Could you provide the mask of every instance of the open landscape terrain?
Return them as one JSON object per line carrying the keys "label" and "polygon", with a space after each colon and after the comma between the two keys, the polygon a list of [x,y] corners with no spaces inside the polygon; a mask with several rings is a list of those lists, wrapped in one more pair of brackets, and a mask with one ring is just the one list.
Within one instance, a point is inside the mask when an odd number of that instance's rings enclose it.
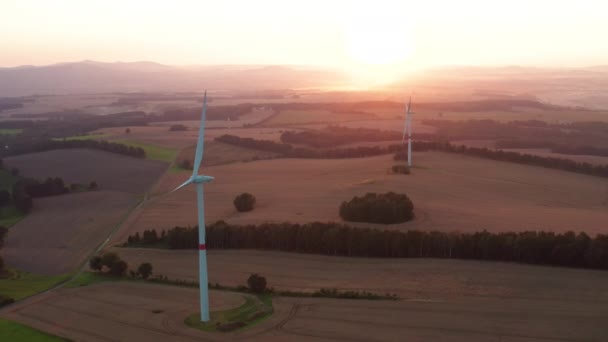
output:
{"label": "open landscape terrain", "polygon": [[[61,336],[82,341],[101,341],[143,338],[147,340],[204,341],[226,340],[283,341],[296,339],[307,341],[400,341],[404,340],[484,341],[603,341],[608,331],[603,322],[608,312],[606,308],[608,293],[599,291],[608,280],[603,272],[479,262],[432,260],[394,260],[360,259],[325,257],[253,251],[210,252],[210,281],[235,282],[252,271],[264,271],[272,286],[295,289],[331,286],[386,291],[396,290],[403,299],[398,301],[295,298],[278,297],[273,300],[275,314],[254,328],[222,336],[203,333],[182,324],[183,317],[196,310],[197,290],[171,286],[138,284],[126,282],[108,283],[55,291],[10,308],[3,316]],[[125,256],[135,258],[140,252],[147,261],[154,254],[158,253],[155,264],[159,265],[159,272],[172,272],[177,264],[191,277],[196,276],[195,253],[166,253],[133,250]],[[243,295],[211,290],[211,306],[217,310],[237,306]],[[185,275],[179,271],[168,275]]]}
{"label": "open landscape terrain", "polygon": [[[132,279],[134,275],[88,284],[78,284],[89,257],[115,251],[127,264],[126,275],[147,261],[153,265],[153,279],[191,285],[198,280],[197,251],[168,249],[163,244],[144,248],[119,247],[136,233],[197,225],[196,196],[193,186],[171,192],[190,176],[200,121],[200,94],[115,94],[36,97],[21,108],[2,111],[3,123],[27,114],[49,121],[48,128],[42,124],[9,129],[0,135],[8,147],[47,133],[57,145],[90,140],[116,143],[127,151],[72,146],[47,150],[3,151],[5,189],[10,192],[17,179],[59,177],[68,185],[96,183],[98,187],[35,199],[31,210],[10,227],[1,254],[13,277],[0,280],[0,289],[19,301],[0,310],[0,317],[74,341],[170,340],[183,341],[243,340],[252,341],[427,341],[604,341],[608,331],[603,323],[608,314],[608,277],[603,270],[595,270],[455,259],[346,257],[257,250],[209,250],[209,282],[234,289],[245,284],[252,272],[263,275],[272,289],[306,295],[322,289],[396,295],[397,299],[358,300],[351,299],[272,296],[273,315],[245,329],[227,333],[202,332],[186,325],[184,319],[198,310],[197,289]],[[554,233],[583,232],[593,237],[608,233],[608,177],[550,166],[545,167],[438,149],[414,150],[414,166],[407,175],[393,173],[395,145],[401,143],[404,107],[392,95],[364,94],[353,96],[341,93],[296,91],[282,98],[250,98],[236,92],[217,93],[210,106],[203,163],[200,172],[216,178],[205,186],[206,223],[222,220],[233,225],[258,225],[266,223],[339,222],[353,227],[386,230],[460,233],[544,231]],[[415,148],[434,140],[494,151],[500,139],[535,137],[534,129],[546,129],[557,144],[588,135],[584,143],[602,141],[604,129],[605,112],[549,106],[535,101],[523,104],[469,99],[475,102],[422,102],[414,117]],[[407,194],[414,204],[414,220],[393,224],[346,222],[339,214],[340,205],[354,196],[392,191]],[[591,150],[596,155],[557,153],[551,148],[527,147],[500,150],[602,166],[608,164],[602,150]],[[211,290],[211,310],[232,310],[241,306],[251,294],[222,290]],[[256,196],[254,211],[237,212],[233,200],[244,191]],[[317,157],[291,155],[278,149],[286,147],[319,153]],[[487,138],[484,130],[487,125],[500,129]],[[369,155],[359,152],[369,148],[386,151]],[[292,132],[296,142],[287,142],[285,132]],[[352,151],[332,158],[330,151]],[[309,133],[312,138],[302,138],[295,133]],[[143,154],[134,156],[132,149],[141,149]]]}
{"label": "open landscape terrain", "polygon": [[[484,229],[491,231],[547,230],[560,232],[571,230],[593,233],[605,232],[604,222],[608,219],[608,180],[561,171],[436,152],[416,153],[416,167],[409,176],[390,174],[389,169],[394,163],[391,156],[337,160],[279,159],[205,167],[202,171],[217,178],[205,187],[207,199],[207,222],[222,220],[237,224],[272,222],[286,222],[339,221],[338,208],[343,201],[370,192],[405,191],[415,203],[416,220],[401,224],[376,226],[383,229],[409,229],[455,231],[478,231]],[[124,242],[127,235],[147,229],[167,229],[177,225],[192,225],[196,224],[195,193],[191,188],[168,194],[185,179],[186,174],[175,173],[165,175],[153,195],[135,215],[128,228],[116,235],[115,243]],[[237,213],[232,204],[232,199],[241,192],[250,192],[256,195],[258,202],[256,210],[248,213]]]}

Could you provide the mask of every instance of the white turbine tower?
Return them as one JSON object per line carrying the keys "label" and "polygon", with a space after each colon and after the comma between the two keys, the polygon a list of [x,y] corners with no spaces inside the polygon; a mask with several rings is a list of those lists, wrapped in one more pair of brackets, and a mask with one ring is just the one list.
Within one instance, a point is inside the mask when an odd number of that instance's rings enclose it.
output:
{"label": "white turbine tower", "polygon": [[407,163],[410,168],[412,167],[412,146],[411,142],[412,130],[412,114],[415,114],[411,110],[411,95],[408,103],[406,106],[406,113],[404,121],[404,127],[402,140],[402,144],[405,144],[406,133],[408,137],[408,144],[407,155],[408,159]]}
{"label": "white turbine tower", "polygon": [[204,136],[207,102],[207,95],[205,90],[201,120],[193,167],[193,172],[191,177],[173,191],[176,191],[190,184],[195,184],[197,193],[198,222],[199,244],[199,277],[200,299],[201,321],[206,322],[210,320],[209,307],[208,284],[206,247],[205,240],[204,197],[203,188],[203,184],[212,181],[214,177],[203,175],[197,175],[203,157],[204,143]]}

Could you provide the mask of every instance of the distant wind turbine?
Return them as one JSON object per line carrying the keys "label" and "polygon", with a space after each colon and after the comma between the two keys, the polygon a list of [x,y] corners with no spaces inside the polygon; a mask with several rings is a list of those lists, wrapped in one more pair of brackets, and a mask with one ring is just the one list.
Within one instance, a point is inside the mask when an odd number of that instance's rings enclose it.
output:
{"label": "distant wind turbine", "polygon": [[402,140],[402,144],[405,144],[406,133],[408,136],[408,149],[407,151],[408,161],[407,163],[410,168],[412,167],[412,146],[411,142],[412,130],[412,114],[415,114],[411,110],[411,95],[408,103],[406,106],[406,113],[404,123],[404,127]]}
{"label": "distant wind turbine", "polygon": [[207,95],[205,90],[201,120],[193,167],[193,172],[191,177],[173,191],[176,191],[192,183],[196,184],[197,196],[198,218],[199,248],[199,278],[200,300],[201,322],[207,322],[210,320],[209,307],[208,284],[207,261],[205,238],[204,202],[203,184],[212,181],[215,177],[197,174],[203,157],[204,145],[204,134],[207,105]]}

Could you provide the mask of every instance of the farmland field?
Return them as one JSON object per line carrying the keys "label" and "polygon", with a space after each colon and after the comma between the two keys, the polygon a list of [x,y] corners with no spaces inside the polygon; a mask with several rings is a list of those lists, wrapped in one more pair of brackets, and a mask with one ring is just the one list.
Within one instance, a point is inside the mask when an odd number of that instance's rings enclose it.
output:
{"label": "farmland field", "polygon": [[[242,282],[250,272],[261,270],[268,276],[271,286],[294,288],[321,286],[351,288],[354,282],[362,282],[360,288],[389,291],[393,288],[403,288],[403,300],[385,301],[276,297],[273,301],[275,312],[271,317],[253,328],[234,333],[211,334],[187,327],[182,321],[197,309],[197,289],[129,282],[107,282],[74,289],[60,289],[19,304],[4,312],[2,316],[50,333],[81,341],[127,340],[136,338],[148,341],[185,341],[189,340],[304,341],[348,340],[365,341],[423,341],[430,340],[453,341],[585,341],[602,342],[608,332],[608,328],[603,324],[608,311],[607,275],[602,272],[510,264],[438,260],[353,259],[252,251],[210,252],[210,281]],[[211,307],[215,310],[237,307],[243,301],[242,294],[211,290]],[[154,263],[168,257],[173,266],[185,260],[171,256],[175,252],[165,252]],[[195,252],[189,253],[188,259],[196,260]]]}
{"label": "farmland field", "polygon": [[23,176],[44,180],[48,177],[62,177],[67,184],[74,183],[87,184],[92,181],[96,181],[100,189],[134,193],[142,193],[146,191],[149,185],[159,177],[167,169],[167,164],[157,161],[144,160],[120,155],[109,152],[85,149],[66,149],[41,152],[4,158],[5,165],[18,168]]}
{"label": "farmland field", "polygon": [[[186,326],[183,321],[189,315],[196,312],[198,307],[198,290],[190,288],[122,282],[115,283],[103,283],[75,289],[64,289],[44,294],[33,303],[25,302],[3,314],[5,317],[59,336],[63,336],[76,341],[125,341],[134,340],[157,341],[193,341],[205,340],[213,335]],[[224,310],[237,307],[245,301],[244,294],[227,292],[210,291],[210,305],[216,310]]]}
{"label": "farmland field", "polygon": [[[205,157],[202,163],[202,167],[226,164],[236,162],[244,162],[262,159],[271,159],[277,157],[277,153],[261,151],[237,146],[214,141],[209,141],[205,143]],[[184,160],[188,160],[191,164],[194,159],[195,145],[182,150],[176,160],[178,165]]]}
{"label": "farmland field", "polygon": [[34,210],[11,228],[3,250],[3,256],[7,265],[36,274],[55,275],[71,272],[83,262],[87,257],[113,230],[116,226],[137,203],[137,199],[131,194],[112,191],[101,191],[96,191],[36,199]]}
{"label": "farmland field", "polygon": [[[414,160],[417,166],[409,176],[388,174],[388,170],[394,163],[391,156],[337,160],[280,159],[212,166],[206,168],[204,172],[217,178],[205,186],[207,223],[222,219],[234,224],[281,222],[339,221],[338,208],[342,201],[370,192],[405,192],[414,202],[416,218],[409,223],[390,225],[355,224],[382,228],[454,231],[478,231],[484,229],[495,232],[503,231],[542,230],[563,232],[569,230],[584,231],[590,234],[607,233],[605,223],[608,219],[608,180],[574,173],[438,152],[416,153]],[[170,194],[166,194],[184,181],[183,174],[170,174],[163,178],[153,196],[137,214],[131,218],[128,227],[117,234],[115,242],[124,242],[129,234],[151,228],[167,229],[176,225],[192,225],[196,224],[195,194],[193,189],[186,189]],[[249,213],[237,213],[232,204],[234,197],[243,192],[250,192],[257,197],[257,207]]]}

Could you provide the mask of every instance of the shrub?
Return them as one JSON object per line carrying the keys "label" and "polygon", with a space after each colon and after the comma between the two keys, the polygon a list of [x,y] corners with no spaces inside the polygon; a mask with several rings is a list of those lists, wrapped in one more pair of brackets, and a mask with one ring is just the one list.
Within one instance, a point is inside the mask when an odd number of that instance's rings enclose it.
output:
{"label": "shrub", "polygon": [[402,174],[410,174],[410,168],[406,165],[393,165],[392,167],[392,171],[393,173]]}
{"label": "shrub", "polygon": [[186,131],[188,130],[187,126],[180,124],[176,124],[171,126],[170,127],[169,131]]}
{"label": "shrub", "polygon": [[122,260],[118,259],[120,260],[117,260],[111,265],[110,270],[110,274],[117,276],[123,276],[127,270],[128,266],[126,262]]}
{"label": "shrub", "polygon": [[5,206],[10,204],[11,202],[11,193],[6,190],[0,190],[0,206]]}
{"label": "shrub", "polygon": [[191,160],[185,159],[179,163],[179,167],[183,169],[190,170],[193,168]]}
{"label": "shrub", "polygon": [[1,295],[0,296],[0,307],[11,304],[15,301],[13,300],[15,299]]}
{"label": "shrub", "polygon": [[384,194],[368,193],[362,197],[355,196],[351,201],[343,202],[339,209],[339,213],[342,218],[347,221],[361,222],[380,223],[385,224],[400,223],[412,220],[414,217],[413,208],[413,204],[406,194],[398,194],[390,192]]}
{"label": "shrub", "polygon": [[234,203],[235,208],[240,212],[245,212],[253,210],[256,200],[255,196],[249,193],[242,193],[235,198],[233,203]]}
{"label": "shrub", "polygon": [[110,268],[117,262],[121,260],[119,256],[115,253],[109,252],[110,253],[105,253],[101,258],[102,267],[103,266],[107,266],[106,267]]}
{"label": "shrub", "polygon": [[267,284],[265,277],[261,276],[256,273],[252,274],[251,274],[247,281],[248,287],[251,292],[259,294],[265,292]]}
{"label": "shrub", "polygon": [[93,256],[89,261],[89,266],[92,270],[97,271],[101,271],[102,267],[103,267],[102,258],[99,256]]}
{"label": "shrub", "polygon": [[95,181],[91,181],[88,187],[90,191],[91,190],[96,190],[98,187],[98,185]]}
{"label": "shrub", "polygon": [[148,279],[149,277],[152,273],[153,268],[151,264],[146,262],[139,265],[137,272],[143,279]]}
{"label": "shrub", "polygon": [[8,234],[8,228],[4,227],[5,226],[0,226],[0,247],[2,247],[4,243],[4,240]]}

